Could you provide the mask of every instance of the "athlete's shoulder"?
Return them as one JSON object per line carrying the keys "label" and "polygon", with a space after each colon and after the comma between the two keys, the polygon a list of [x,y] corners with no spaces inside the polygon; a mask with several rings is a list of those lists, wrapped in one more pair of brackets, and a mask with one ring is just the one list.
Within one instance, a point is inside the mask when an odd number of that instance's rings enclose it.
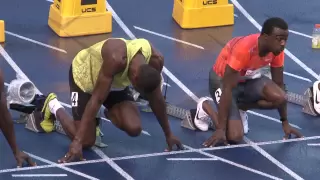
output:
{"label": "athlete's shoulder", "polygon": [[242,36],[238,36],[233,38],[227,43],[226,48],[230,50],[232,52],[238,52],[249,53],[251,49],[257,45],[257,41],[259,36],[259,34],[249,34],[251,35]]}
{"label": "athlete's shoulder", "polygon": [[258,40],[259,34],[251,34],[246,36],[244,36],[240,41],[239,39],[238,48],[242,49],[240,50],[246,52],[250,52],[255,48],[256,48],[258,44]]}
{"label": "athlete's shoulder", "polygon": [[127,39],[127,43],[131,45],[141,45],[139,46],[145,45],[149,45],[152,43],[148,42],[150,41],[144,38],[136,38],[138,39],[128,40]]}

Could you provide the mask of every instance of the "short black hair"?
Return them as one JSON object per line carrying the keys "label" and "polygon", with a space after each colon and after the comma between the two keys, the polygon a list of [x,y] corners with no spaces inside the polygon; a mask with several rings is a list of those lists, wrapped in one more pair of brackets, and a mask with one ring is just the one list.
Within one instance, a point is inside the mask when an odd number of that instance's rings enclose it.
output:
{"label": "short black hair", "polygon": [[149,93],[153,91],[160,85],[161,81],[161,79],[160,72],[154,68],[147,64],[144,64],[139,67],[138,74],[137,83],[138,87],[142,89],[145,93]]}
{"label": "short black hair", "polygon": [[285,20],[281,19],[283,18],[275,17],[274,17],[267,19],[264,23],[261,31],[261,35],[264,34],[271,35],[271,32],[272,34],[274,28],[279,28],[284,30],[288,30],[288,25]]}

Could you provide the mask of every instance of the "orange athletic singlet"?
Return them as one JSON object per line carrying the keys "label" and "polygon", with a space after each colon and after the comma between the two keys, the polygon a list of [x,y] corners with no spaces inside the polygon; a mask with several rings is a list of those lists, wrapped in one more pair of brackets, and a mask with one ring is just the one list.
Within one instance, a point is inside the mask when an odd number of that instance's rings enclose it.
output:
{"label": "orange athletic singlet", "polygon": [[241,76],[246,76],[249,71],[254,71],[259,69],[265,66],[270,64],[271,67],[282,67],[284,64],[284,52],[280,53],[278,56],[274,56],[273,53],[269,53],[266,57],[259,57],[258,44],[258,38],[260,34],[253,34],[248,36],[240,37],[236,37],[230,40],[222,50],[219,55],[214,65],[213,64],[213,69],[218,76],[222,77],[225,71],[226,64],[228,65],[236,71],[240,72]]}

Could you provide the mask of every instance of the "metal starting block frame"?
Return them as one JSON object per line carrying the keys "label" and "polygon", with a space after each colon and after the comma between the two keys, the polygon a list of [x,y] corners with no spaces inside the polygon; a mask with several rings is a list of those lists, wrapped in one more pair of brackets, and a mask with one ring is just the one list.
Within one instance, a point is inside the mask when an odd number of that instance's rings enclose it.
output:
{"label": "metal starting block frame", "polygon": [[[99,134],[97,137],[96,135],[95,146],[102,148],[104,148],[108,146],[108,145],[102,142],[102,137],[105,135],[100,131],[99,130]],[[61,134],[66,135],[65,131],[64,131],[60,122],[61,121],[56,120],[54,124],[56,132],[60,133]],[[101,119],[99,118],[100,123],[101,123]]]}
{"label": "metal starting block frame", "polygon": [[[197,130],[196,127],[195,127],[192,119],[190,110],[187,110],[168,103],[166,103],[166,110],[168,115],[179,119],[183,121],[181,121],[181,126],[188,129],[193,130]],[[141,111],[146,112],[152,112],[151,108],[148,106],[149,107],[145,107],[141,108]]]}
{"label": "metal starting block frame", "polygon": [[312,93],[310,88],[308,88],[304,93],[303,95],[298,94],[291,92],[287,92],[287,101],[294,104],[302,106],[302,112],[313,116],[318,116],[318,115],[315,111],[313,107]]}
{"label": "metal starting block frame", "polygon": [[[312,94],[310,88],[308,88],[304,93],[303,95],[291,92],[287,92],[287,101],[294,104],[301,106],[302,106],[302,112],[313,116],[318,116],[318,114],[314,111],[312,99],[311,100]],[[167,103],[166,106],[167,115],[177,118],[181,120],[181,126],[188,129],[195,131],[197,129],[194,124],[191,114],[190,110],[187,110],[183,108],[178,107],[174,105]],[[144,112],[152,112],[151,108],[148,106],[143,106],[145,107],[140,107],[140,110]]]}
{"label": "metal starting block frame", "polygon": [[[35,113],[36,106],[35,106],[31,104],[10,104],[9,107],[12,110],[14,110],[20,113],[20,115],[19,119],[15,122],[20,123],[25,123],[25,128],[31,131],[38,133],[45,133],[37,129],[36,123],[36,119],[42,117],[36,117],[39,116],[39,113]],[[108,146],[108,145],[102,142],[103,133],[100,130],[98,136],[96,136],[95,146],[96,146],[100,148],[104,148]],[[61,125],[59,121],[60,120],[55,120],[54,123],[55,131],[61,134],[66,135],[66,134]],[[101,125],[101,120],[99,117],[99,119]]]}
{"label": "metal starting block frame", "polygon": [[[309,87],[304,93],[303,95],[302,95],[292,92],[286,90],[287,100],[289,102],[298,105],[302,106],[302,112],[313,116],[318,116],[313,107],[313,104],[311,87]],[[261,70],[261,72],[262,74],[267,77],[271,79],[271,74],[270,67],[266,67]]]}

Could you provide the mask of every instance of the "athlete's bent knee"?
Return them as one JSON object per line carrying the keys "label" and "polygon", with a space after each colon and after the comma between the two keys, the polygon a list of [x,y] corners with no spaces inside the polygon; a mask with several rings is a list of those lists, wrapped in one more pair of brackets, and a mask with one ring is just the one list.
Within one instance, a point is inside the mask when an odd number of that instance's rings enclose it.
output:
{"label": "athlete's bent knee", "polygon": [[236,144],[242,141],[244,134],[243,130],[243,126],[241,126],[241,120],[233,120],[233,122],[229,122],[229,123],[233,123],[233,126],[229,127],[228,131],[227,132],[227,139],[230,144]]}
{"label": "athlete's bent knee", "polygon": [[82,145],[84,149],[85,148],[90,148],[95,145],[95,139],[91,138],[91,139],[84,141]]}
{"label": "athlete's bent knee", "polygon": [[243,137],[243,131],[242,133],[240,132],[238,133],[233,133],[228,136],[228,140],[229,144],[237,144],[242,141]]}
{"label": "athlete's bent knee", "polygon": [[286,99],[285,92],[281,93],[283,92],[275,94],[275,101],[273,102],[274,106],[278,108],[279,107],[281,107],[285,102],[286,104]]}
{"label": "athlete's bent knee", "polygon": [[136,137],[140,135],[142,131],[142,127],[139,125],[130,125],[127,129],[126,127],[126,132],[129,136],[134,137]]}

